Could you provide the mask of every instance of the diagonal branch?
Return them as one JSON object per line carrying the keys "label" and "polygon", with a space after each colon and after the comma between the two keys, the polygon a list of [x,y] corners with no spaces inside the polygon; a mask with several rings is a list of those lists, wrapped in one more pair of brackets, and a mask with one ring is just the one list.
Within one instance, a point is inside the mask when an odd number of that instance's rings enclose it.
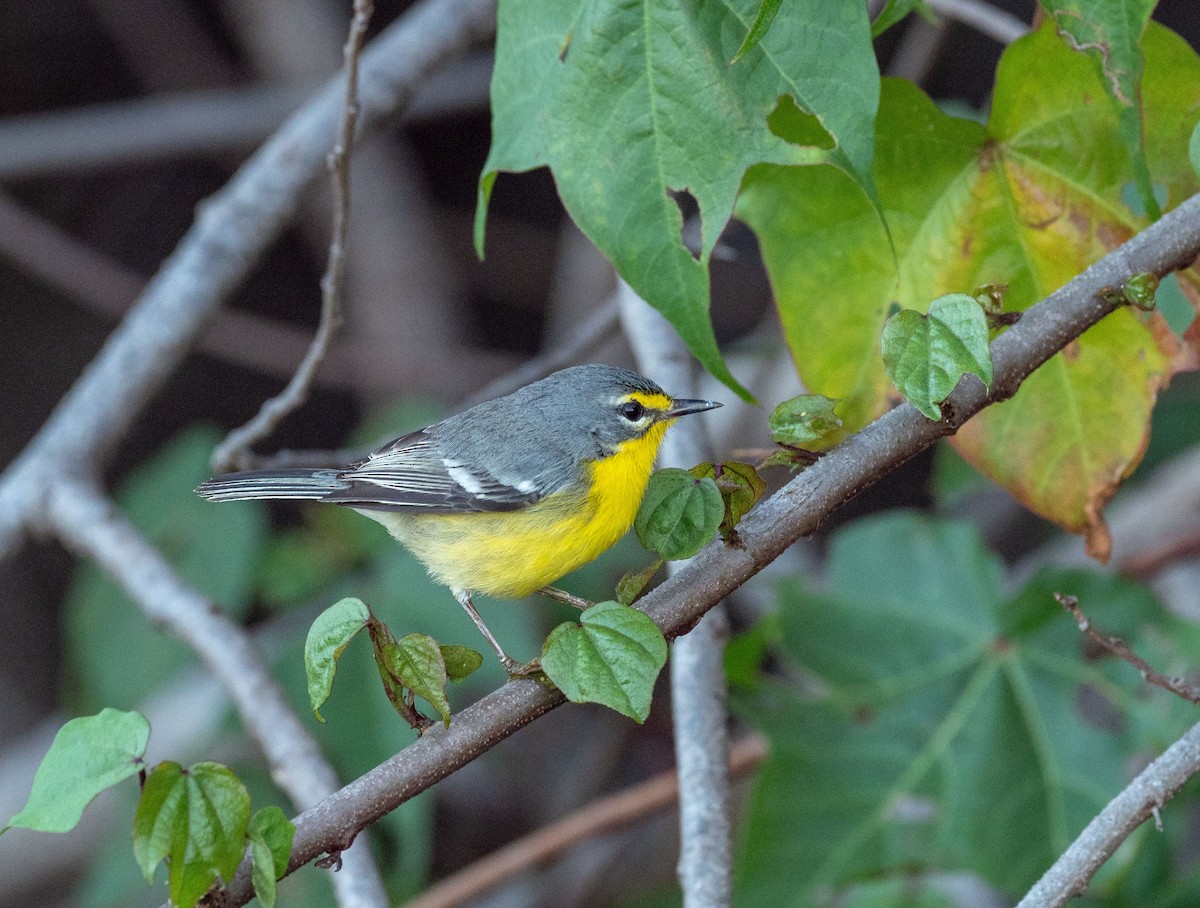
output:
{"label": "diagonal branch", "polygon": [[[344,83],[337,78],[291,118],[200,211],[196,222],[144,291],[141,298],[33,440],[0,478],[0,559],[14,551],[26,527],[37,519],[38,506],[64,470],[90,470],[101,464],[150,398],[159,390],[219,305],[245,278],[294,213],[301,192],[323,170],[329,139],[341,117]],[[411,100],[417,84],[451,55],[495,30],[495,0],[421,0],[374,40],[362,56],[360,74],[361,130],[401,112]]]}
{"label": "diagonal branch", "polygon": [[[1021,320],[992,344],[994,383],[990,392],[974,379],[965,379],[944,405],[946,421],[935,423],[924,418],[909,404],[899,406],[841,444],[745,517],[739,527],[742,546],[735,548],[714,541],[684,569],[642,599],[640,605],[670,639],[688,631],[713,606],[763,568],[800,537],[812,533],[834,509],[957,427],[984,407],[1012,396],[1025,378],[1060,349],[1115,309],[1110,291],[1141,271],[1162,275],[1190,264],[1200,253],[1200,198],[1197,194],[1023,314]],[[296,819],[297,829],[290,870],[349,840],[363,828],[564,701],[562,695],[526,680],[513,681],[459,713],[448,729],[433,728],[419,740]],[[1175,765],[1185,778],[1200,770],[1200,747],[1187,737],[1170,749],[1182,748],[1183,755]],[[1140,822],[1137,804],[1122,802],[1122,823],[1110,824],[1113,848]],[[226,892],[230,905],[243,905],[250,897],[248,868],[244,864]]]}

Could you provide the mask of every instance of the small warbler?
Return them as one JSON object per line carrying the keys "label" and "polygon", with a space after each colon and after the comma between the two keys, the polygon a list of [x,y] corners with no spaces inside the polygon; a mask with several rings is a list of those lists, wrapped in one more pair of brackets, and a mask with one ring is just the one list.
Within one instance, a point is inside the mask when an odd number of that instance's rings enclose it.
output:
{"label": "small warbler", "polygon": [[283,499],[319,500],[347,506],[379,522],[423,563],[434,579],[448,586],[512,675],[525,668],[507,656],[476,610],[471,598],[474,591],[502,598],[519,598],[539,590],[562,596],[547,585],[600,555],[625,534],[634,521],[666,429],[679,417],[722,406],[714,401],[674,399],[651,381],[629,370],[599,364],[567,368],[514,392],[394,440],[361,461],[342,468],[258,470],[229,474],[204,482],[196,491],[208,500]]}

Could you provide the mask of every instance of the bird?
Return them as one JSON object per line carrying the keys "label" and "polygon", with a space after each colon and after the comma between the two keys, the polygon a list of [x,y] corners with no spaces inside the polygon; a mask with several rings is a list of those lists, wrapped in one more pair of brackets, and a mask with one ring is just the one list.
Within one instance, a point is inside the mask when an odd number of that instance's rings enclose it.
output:
{"label": "bird", "polygon": [[378,522],[420,561],[434,580],[448,587],[482,633],[510,676],[530,674],[537,662],[523,664],[509,657],[476,611],[472,596],[477,593],[504,599],[521,598],[539,591],[558,598],[569,597],[549,585],[609,549],[633,524],[666,431],[678,418],[723,406],[719,401],[673,398],[651,380],[628,369],[591,363],[562,369],[502,397],[479,404],[446,419],[396,438],[354,464],[322,469],[263,469],[220,475],[201,484],[196,493],[214,502],[260,499],[314,500],[346,506]]}

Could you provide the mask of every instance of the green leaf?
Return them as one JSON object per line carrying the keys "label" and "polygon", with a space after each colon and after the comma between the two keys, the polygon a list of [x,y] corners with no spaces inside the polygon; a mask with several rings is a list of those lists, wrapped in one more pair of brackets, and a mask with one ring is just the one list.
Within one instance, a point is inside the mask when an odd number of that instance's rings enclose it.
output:
{"label": "green leaf", "polygon": [[251,819],[248,830],[252,861],[252,878],[255,894],[264,908],[274,908],[276,891],[276,881],[282,877],[287,869],[295,827],[279,807],[273,805],[258,810]]}
{"label": "green leaf", "polygon": [[455,682],[464,680],[481,667],[483,659],[482,654],[465,646],[450,644],[439,644],[440,650],[448,679]]}
{"label": "green leaf", "polygon": [[316,618],[311,626],[306,640],[304,658],[310,702],[316,718],[321,722],[325,721],[318,710],[329,697],[336,671],[337,661],[350,641],[367,623],[370,618],[370,610],[361,600],[354,598],[345,598],[326,609]]}
{"label": "green leaf", "polygon": [[[683,5],[665,0],[594,4],[579,0],[502,0],[499,7],[496,59],[492,83],[493,143],[481,177],[475,243],[482,250],[486,206],[498,171],[523,171],[549,165],[567,212],[635,290],[668,318],[704,367],[745,397],[747,393],[730,375],[718,350],[709,315],[709,258],[728,220],[746,168],[756,163],[830,164],[847,172],[868,197],[875,198],[871,177],[873,125],[878,98],[878,73],[865,6],[851,1],[793,4],[736,66],[727,66],[756,16],[760,0]],[[816,137],[802,145],[791,143],[769,128],[768,118],[783,100],[806,111]],[[694,200],[700,215],[700,253],[695,257],[682,243],[683,218],[676,197],[685,192]]]}
{"label": "green leaf", "polygon": [[1161,213],[1154,192],[1143,146],[1141,92],[1143,69],[1142,36],[1158,0],[1041,0],[1051,16],[1060,36],[1074,50],[1087,53],[1094,61],[1103,77],[1103,84],[1114,106],[1120,129],[1144,209],[1152,220],[1157,220]]}
{"label": "green leaf", "polygon": [[[748,176],[739,211],[759,236],[787,340],[803,382],[810,390],[841,400],[838,411],[850,433],[887,410],[892,392],[877,350],[890,307],[920,308],[941,294],[1003,284],[1006,314],[1020,313],[1139,230],[1146,223],[1125,205],[1122,192],[1134,177],[1113,108],[1092,61],[1064,46],[1049,26],[1012,44],[1001,59],[988,127],[944,115],[911,83],[885,79],[878,123],[875,176],[899,262],[898,272],[880,251],[888,242],[869,203],[845,176],[828,168],[756,167]],[[1157,312],[1146,318],[1126,309],[1107,317],[1030,377],[1012,399],[983,411],[964,426],[953,442],[971,464],[1035,511],[1072,530],[1089,532],[1103,546],[1102,506],[1141,455],[1156,394],[1180,360],[1177,346]],[[1145,70],[1142,87],[1146,158],[1171,207],[1200,189],[1200,180],[1184,158],[1180,124],[1195,122],[1195,99],[1200,93],[1200,59],[1181,39],[1151,21],[1144,34]],[[1189,270],[1180,279],[1195,285],[1198,275]]]}
{"label": "green leaf", "polygon": [[[266,513],[260,501],[220,507],[197,497],[191,489],[209,476],[208,458],[220,437],[211,429],[190,429],[173,438],[150,460],[139,466],[119,490],[116,503],[143,535],[160,550],[186,583],[203,593],[236,620],[245,615],[253,598],[255,568],[267,536]],[[97,712],[106,705],[130,710],[143,702],[149,693],[181,671],[199,664],[192,649],[151,624],[138,604],[96,566],[82,563],[75,573],[64,609],[65,659],[73,708],[81,712]]]}
{"label": "green leaf", "polygon": [[724,506],[720,491],[712,479],[697,479],[684,470],[677,468],[665,468],[652,474],[634,524],[635,532],[644,547],[659,554],[666,560],[680,560],[692,557],[712,538],[723,518]]}
{"label": "green leaf", "polygon": [[782,0],[762,0],[756,17],[740,46],[730,61],[730,65],[734,65],[748,52],[758,45],[769,30],[782,4]]}
{"label": "green leaf", "polygon": [[[1008,896],[1023,893],[1126,782],[1127,755],[1144,747],[1158,749],[1147,713],[1178,709],[1167,694],[1151,703],[1138,673],[1117,659],[1086,659],[1080,631],[1049,595],[1055,590],[1078,595],[1095,624],[1142,647],[1146,622],[1165,619],[1148,592],[1118,577],[1075,571],[1040,575],[1009,599],[1000,558],[987,551],[973,527],[909,514],[895,514],[852,524],[831,538],[827,586],[819,592],[793,581],[781,588],[783,654],[811,680],[801,687],[775,682],[749,718],[762,725],[772,744],[752,799],[738,876],[745,904],[838,902],[839,889],[896,871],[914,875],[973,872]],[[1190,720],[1176,717],[1168,741]]]}
{"label": "green leaf", "polygon": [[49,832],[65,832],[75,827],[85,808],[98,793],[140,772],[150,729],[147,720],[136,712],[121,712],[107,707],[94,716],[71,719],[60,729],[38,768],[28,800],[5,828],[20,827]]}
{"label": "green leaf", "polygon": [[886,30],[906,17],[914,10],[923,5],[923,0],[888,0],[872,24],[872,37],[877,38]]}
{"label": "green leaf", "polygon": [[376,642],[376,657],[381,669],[385,670],[405,688],[429,702],[441,717],[444,725],[448,728],[450,721],[450,708],[445,692],[448,676],[441,649],[434,639],[426,634],[411,633],[394,642]]}
{"label": "green leaf", "polygon": [[565,623],[552,630],[543,648],[540,664],[546,674],[570,701],[579,703],[594,702],[607,706],[643,724],[648,715],[655,681],[667,658],[667,645],[660,630],[644,613],[615,602],[600,602],[581,613],[581,624]]}
{"label": "green leaf", "polygon": [[619,603],[626,606],[631,606],[665,562],[660,558],[638,571],[630,571],[623,575],[616,587],[616,598]]}
{"label": "green leaf", "polygon": [[784,401],[775,407],[769,418],[769,426],[773,440],[780,444],[805,446],[830,439],[843,425],[842,419],[833,412],[839,401],[820,395],[804,394]]}
{"label": "green leaf", "polygon": [[719,528],[722,537],[727,543],[735,538],[735,530],[742,517],[755,505],[765,492],[765,483],[754,466],[739,461],[728,461],[718,464],[704,463],[692,468],[689,473],[697,479],[709,478],[715,482],[723,502],[723,515]]}
{"label": "green leaf", "polygon": [[230,881],[242,857],[250,815],[250,797],[244,786],[228,768],[215,763],[199,762],[185,771],[178,763],[164,762],[155,767],[147,778],[134,820],[134,855],[148,881],[152,880],[155,868],[164,859],[168,861],[168,879],[171,901],[180,908],[194,905],[216,881]]}
{"label": "green leaf", "polygon": [[884,326],[881,343],[885,367],[890,378],[904,397],[930,420],[941,419],[940,402],[950,395],[964,374],[976,374],[988,386],[992,379],[992,368],[988,343],[988,326],[984,311],[972,296],[962,293],[939,297],[930,304],[928,316],[912,310],[905,310],[892,317]]}

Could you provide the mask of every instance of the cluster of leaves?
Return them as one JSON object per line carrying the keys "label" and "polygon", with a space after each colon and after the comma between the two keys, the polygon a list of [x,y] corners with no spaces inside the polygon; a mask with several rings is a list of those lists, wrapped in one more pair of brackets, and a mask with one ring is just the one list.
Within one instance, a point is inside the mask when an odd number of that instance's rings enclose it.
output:
{"label": "cluster of leaves", "polygon": [[268,806],[252,814],[249,791],[226,766],[204,761],[185,768],[176,762],[164,761],[147,771],[144,756],[151,726],[141,714],[106,708],[95,715],[71,720],[61,728],[39,768],[27,804],[4,828],[18,827],[49,832],[68,832],[77,825],[86,806],[101,792],[133,776],[141,776],[142,788],[133,825],[133,852],[147,882],[152,882],[158,865],[166,861],[171,904],[183,907],[195,905],[215,883],[230,881],[249,847],[254,891],[265,908],[274,908],[276,882],[287,869],[295,827],[277,806]]}
{"label": "cluster of leaves", "polygon": [[305,645],[305,665],[310,701],[315,717],[325,722],[319,711],[330,695],[338,661],[352,638],[365,627],[372,642],[374,657],[388,700],[411,727],[422,730],[430,725],[430,720],[415,709],[415,697],[420,696],[434,708],[445,725],[449,725],[451,712],[445,689],[448,682],[464,680],[480,667],[483,657],[477,652],[462,646],[439,644],[427,634],[411,633],[397,640],[386,624],[378,620],[360,599],[348,597],[325,609],[310,626]]}

